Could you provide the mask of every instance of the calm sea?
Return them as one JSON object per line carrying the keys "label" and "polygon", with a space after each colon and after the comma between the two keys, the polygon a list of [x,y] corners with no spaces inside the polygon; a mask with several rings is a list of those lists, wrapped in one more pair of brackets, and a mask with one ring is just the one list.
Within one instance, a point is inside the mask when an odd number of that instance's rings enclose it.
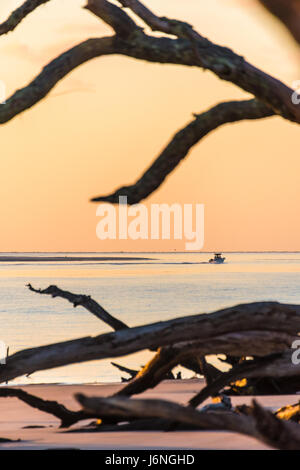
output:
{"label": "calm sea", "polygon": [[[300,253],[227,253],[225,265],[211,265],[206,262],[212,255],[205,253],[162,253],[114,254],[125,258],[121,261],[85,262],[45,262],[42,257],[49,254],[17,254],[21,256],[41,256],[40,262],[0,262],[0,293],[1,339],[10,349],[10,354],[21,349],[112,331],[111,329],[81,307],[74,308],[66,300],[35,294],[24,286],[29,282],[35,287],[45,288],[51,283],[69,291],[90,295],[112,314],[132,326],[164,320],[180,316],[208,312],[238,303],[263,300],[275,300],[288,303],[300,303]],[[74,365],[36,373],[28,378],[19,378],[13,383],[75,383],[120,381],[121,373],[106,360]],[[152,356],[148,351],[113,360],[134,369],[139,368]],[[107,253],[79,253],[75,256],[114,256]],[[137,261],[126,261],[126,256],[140,257]]]}

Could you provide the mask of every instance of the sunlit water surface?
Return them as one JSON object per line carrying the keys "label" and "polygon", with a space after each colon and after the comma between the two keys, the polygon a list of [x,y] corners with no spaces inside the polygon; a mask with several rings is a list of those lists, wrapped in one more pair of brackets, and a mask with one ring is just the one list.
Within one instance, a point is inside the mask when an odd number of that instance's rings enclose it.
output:
{"label": "sunlit water surface", "polygon": [[[212,255],[204,253],[141,253],[116,255],[153,258],[148,260],[129,261],[77,262],[43,262],[43,253],[39,262],[0,262],[0,293],[1,339],[9,348],[9,354],[23,349],[111,331],[109,327],[81,307],[75,308],[65,300],[37,294],[29,291],[25,286],[29,281],[34,287],[46,288],[51,283],[69,291],[90,295],[112,314],[131,326],[165,320],[185,315],[208,312],[239,303],[263,300],[273,300],[289,303],[300,303],[300,253],[227,253],[225,265],[211,265],[206,262]],[[75,383],[120,381],[121,372],[111,365],[110,360],[102,360],[73,365],[35,373],[28,378],[24,377],[16,379],[13,383]],[[141,352],[114,360],[135,370],[152,356],[150,352]],[[113,254],[87,253],[81,256],[113,256]]]}

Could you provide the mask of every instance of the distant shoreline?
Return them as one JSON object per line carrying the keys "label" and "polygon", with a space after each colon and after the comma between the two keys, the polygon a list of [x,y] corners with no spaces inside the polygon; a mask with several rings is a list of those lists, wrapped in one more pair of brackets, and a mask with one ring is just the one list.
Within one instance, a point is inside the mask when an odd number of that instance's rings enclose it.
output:
{"label": "distant shoreline", "polygon": [[154,258],[136,257],[129,257],[125,256],[121,257],[112,256],[104,257],[89,257],[81,256],[83,257],[61,256],[0,256],[0,262],[45,262],[72,261],[72,262],[77,261],[125,261],[150,260]]}

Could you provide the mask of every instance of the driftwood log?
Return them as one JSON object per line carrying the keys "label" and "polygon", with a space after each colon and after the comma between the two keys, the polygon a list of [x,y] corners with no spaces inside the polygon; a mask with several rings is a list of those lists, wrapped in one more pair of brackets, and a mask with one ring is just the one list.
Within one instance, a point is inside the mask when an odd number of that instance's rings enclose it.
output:
{"label": "driftwood log", "polygon": [[[64,298],[76,306],[81,306],[114,328],[115,332],[24,350],[10,356],[0,370],[0,382],[4,382],[36,371],[89,360],[119,357],[148,348],[154,351],[153,359],[138,372],[116,364],[119,368],[135,376],[113,397],[107,398],[75,396],[83,407],[81,411],[73,411],[56,402],[44,400],[19,389],[5,388],[0,389],[0,397],[17,397],[32,407],[51,414],[60,420],[60,427],[68,427],[84,419],[97,419],[95,430],[143,429],[158,429],[174,430],[180,427],[198,429],[220,429],[241,433],[257,438],[272,447],[280,449],[300,449],[300,424],[298,424],[299,406],[295,405],[278,410],[274,415],[254,402],[251,407],[230,409],[222,404],[196,409],[207,398],[219,395],[225,386],[237,380],[264,377],[285,379],[299,377],[300,366],[292,362],[292,345],[300,330],[300,306],[283,304],[275,302],[259,302],[239,305],[212,313],[189,316],[132,328],[114,317],[88,296],[73,294],[53,286],[43,289],[36,289],[28,284],[29,289],[34,292]],[[195,395],[186,406],[161,400],[130,399],[131,395],[142,392],[156,385],[168,375],[176,365],[196,360],[201,370],[207,371],[206,386]],[[232,365],[231,371],[223,373],[206,362],[207,354],[225,354],[227,362]]]}
{"label": "driftwood log", "polygon": [[[179,359],[193,355],[202,356],[210,354],[227,354],[237,356],[264,356],[275,353],[282,353],[281,357],[275,360],[278,369],[278,361],[284,361],[285,369],[281,371],[284,376],[297,375],[300,366],[292,364],[291,359],[292,350],[290,348],[300,328],[300,307],[296,305],[289,305],[272,302],[256,302],[225,309],[209,314],[194,315],[132,328],[121,329],[115,332],[92,337],[86,337],[64,342],[29,349],[10,355],[5,366],[0,369],[0,382],[4,382],[29,373],[74,363],[98,359],[113,358],[122,356],[145,349],[159,349],[159,355],[163,347],[171,347],[173,368],[179,363]],[[264,374],[269,375],[274,373],[271,366],[265,366]],[[167,355],[169,349],[165,349],[163,356]]]}
{"label": "driftwood log", "polygon": [[[136,420],[147,419],[174,423],[174,416],[181,425],[210,429],[225,429],[255,437],[278,449],[300,449],[300,443],[297,404],[274,415],[256,403],[244,410],[213,412],[194,409],[206,398],[218,394],[233,381],[240,379],[276,378],[297,388],[300,366],[292,363],[292,343],[298,336],[300,329],[300,306],[263,302],[240,305],[209,314],[194,315],[132,328],[114,317],[89,296],[73,294],[53,286],[38,291],[29,285],[31,291],[63,297],[77,306],[81,306],[116,330],[111,333],[28,349],[9,356],[6,364],[0,366],[0,383],[38,371],[90,360],[120,357],[146,348],[155,351],[153,359],[114,397],[104,399],[76,396],[84,409],[80,412],[69,411],[61,404],[40,399],[22,390],[2,388],[2,397],[17,397],[29,405],[52,414],[61,420],[61,425],[68,426],[87,416],[111,418],[117,427],[124,417],[132,427],[137,426]],[[87,39],[50,61],[30,83],[12,94],[0,107],[0,124],[4,124],[45,98],[57,83],[79,66],[94,58],[116,54],[150,62],[201,68],[251,94],[253,99],[241,101],[225,101],[200,114],[194,114],[194,119],[175,134],[163,151],[135,183],[118,189],[107,196],[96,196],[93,201],[119,202],[119,195],[127,196],[129,204],[137,203],[157,189],[196,144],[212,131],[228,123],[279,116],[293,123],[300,124],[300,106],[292,98],[294,91],[283,83],[252,65],[243,57],[225,47],[215,44],[200,34],[190,25],[181,21],[155,15],[140,0],[122,0],[112,3],[108,0],[88,0],[85,8],[112,28],[112,36]],[[138,400],[127,397],[159,384],[178,363],[206,376],[207,386],[194,396],[186,407],[165,401]],[[297,0],[258,0],[285,24],[295,39],[299,42],[299,8]],[[11,33],[29,14],[51,0],[25,0],[0,26],[0,35]],[[225,354],[234,367],[225,375],[206,362],[207,354]],[[133,18],[138,18],[143,25],[139,26]],[[158,31],[161,35],[152,35],[151,31]]]}
{"label": "driftwood log", "polygon": [[63,405],[55,401],[45,400],[41,398],[31,394],[21,389],[5,387],[0,388],[0,397],[12,397],[17,398],[32,407],[39,410],[50,414],[54,416],[59,419],[61,423],[60,427],[64,428],[72,425],[81,420],[89,419],[93,416],[88,413],[84,411],[73,411],[68,409]]}

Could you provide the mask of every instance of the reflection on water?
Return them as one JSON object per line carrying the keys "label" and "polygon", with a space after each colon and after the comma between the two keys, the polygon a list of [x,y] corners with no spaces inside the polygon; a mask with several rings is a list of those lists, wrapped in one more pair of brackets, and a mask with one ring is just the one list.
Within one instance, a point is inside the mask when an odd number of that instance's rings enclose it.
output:
{"label": "reflection on water", "polygon": [[[56,284],[63,289],[91,295],[110,312],[131,326],[169,319],[178,316],[212,311],[238,303],[261,300],[274,300],[290,303],[300,303],[299,281],[300,277],[300,253],[226,253],[227,262],[223,265],[214,265],[206,264],[211,254],[199,253],[150,253],[139,253],[140,258],[147,256],[153,258],[149,261],[69,262],[27,262],[0,263],[0,295],[1,339],[10,347],[10,354],[21,349],[112,331],[107,326],[80,307],[75,309],[65,300],[35,294],[25,289],[25,284],[29,282],[34,286],[43,288],[51,284]],[[120,372],[107,361],[90,362],[36,373],[29,378],[16,379],[18,383],[59,382],[106,382],[120,380]],[[115,361],[132,368],[137,368],[152,356],[150,352],[141,352]]]}

